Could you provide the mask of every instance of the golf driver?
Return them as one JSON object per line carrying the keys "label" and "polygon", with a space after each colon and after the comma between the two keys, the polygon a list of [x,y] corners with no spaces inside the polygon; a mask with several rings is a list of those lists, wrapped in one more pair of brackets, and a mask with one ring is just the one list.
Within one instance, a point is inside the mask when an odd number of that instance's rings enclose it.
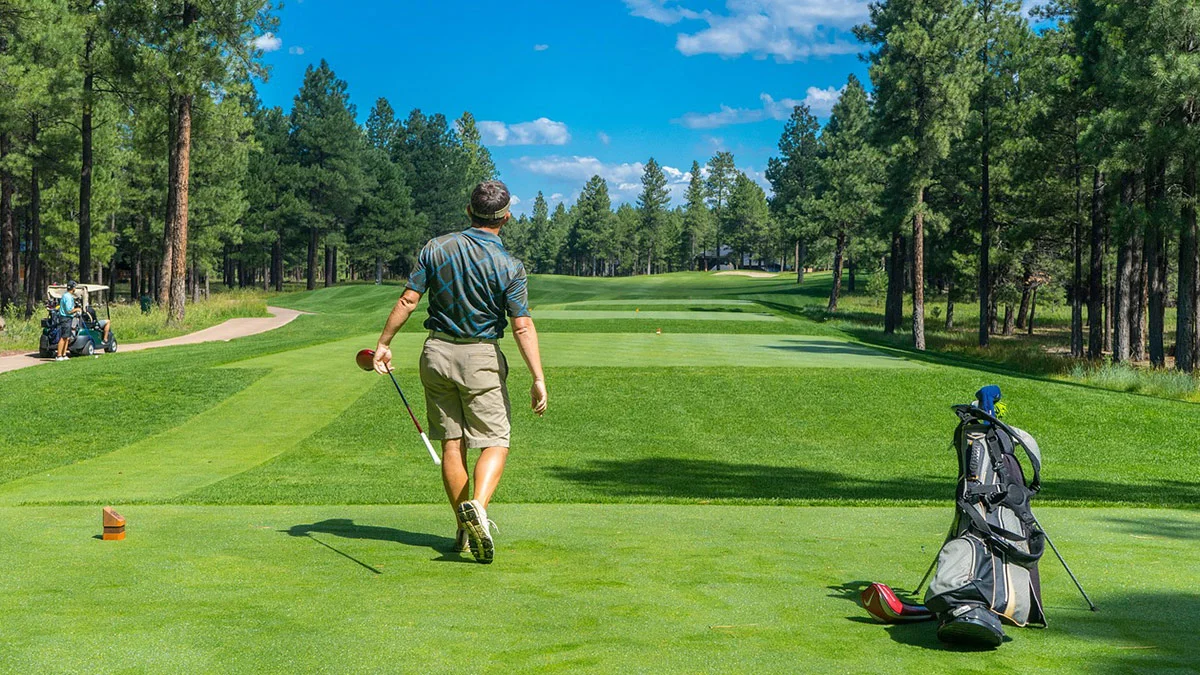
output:
{"label": "golf driver", "polygon": [[[440,466],[441,462],[430,441],[414,414],[399,384],[390,368],[388,373],[405,406],[407,411],[434,463]],[[373,363],[375,354],[374,350],[363,349],[356,354],[356,364],[365,371],[371,371],[375,369]]]}

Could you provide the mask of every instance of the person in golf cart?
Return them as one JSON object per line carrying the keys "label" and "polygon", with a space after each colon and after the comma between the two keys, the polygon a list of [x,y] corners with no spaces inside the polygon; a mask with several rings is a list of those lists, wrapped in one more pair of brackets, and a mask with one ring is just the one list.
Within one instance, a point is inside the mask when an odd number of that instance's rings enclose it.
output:
{"label": "person in golf cart", "polygon": [[81,310],[77,305],[74,293],[77,283],[71,279],[67,284],[67,290],[59,299],[57,314],[59,323],[59,338],[55,361],[68,361],[67,352],[68,346],[74,333]]}

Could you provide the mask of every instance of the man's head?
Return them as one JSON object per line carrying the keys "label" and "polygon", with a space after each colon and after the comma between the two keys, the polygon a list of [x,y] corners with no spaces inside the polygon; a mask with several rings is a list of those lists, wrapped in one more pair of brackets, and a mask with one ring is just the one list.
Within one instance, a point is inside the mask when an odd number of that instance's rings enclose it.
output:
{"label": "man's head", "polygon": [[511,197],[507,188],[503,182],[496,180],[490,180],[479,183],[473,190],[467,211],[474,226],[488,228],[499,228],[510,219],[510,205]]}
{"label": "man's head", "polygon": [[77,285],[76,281],[70,280],[69,280],[66,285],[67,290],[70,291],[74,291]]}

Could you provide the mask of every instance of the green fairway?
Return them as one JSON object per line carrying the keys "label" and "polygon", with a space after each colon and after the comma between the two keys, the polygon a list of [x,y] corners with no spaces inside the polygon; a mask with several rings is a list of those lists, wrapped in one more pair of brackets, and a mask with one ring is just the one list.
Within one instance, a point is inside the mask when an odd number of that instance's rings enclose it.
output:
{"label": "green fairway", "polygon": [[735,321],[782,321],[778,316],[762,313],[706,312],[672,311],[644,311],[586,310],[544,310],[539,312],[540,317],[548,319],[592,320],[603,319],[669,320]]}
{"label": "green fairway", "polygon": [[[492,515],[500,524],[496,564],[484,568],[448,552],[453,525],[438,476],[388,379],[358,370],[351,356],[374,343],[400,286],[350,285],[271,298],[271,303],[312,312],[275,331],[233,341],[109,356],[0,375],[0,531],[5,645],[0,672],[85,671],[259,672],[429,670],[463,667],[464,635],[488,656],[480,671],[635,672],[992,672],[1007,670],[1098,672],[1200,668],[1200,658],[1186,646],[1200,608],[1192,550],[1200,537],[1200,408],[1192,404],[1044,380],[977,364],[868,344],[789,308],[813,306],[819,294],[786,278],[764,280],[690,273],[621,279],[531,278],[530,289],[548,375],[550,410],[543,419],[527,412],[529,379],[511,337],[505,337],[514,412],[513,451]],[[1089,614],[1052,556],[1043,561],[1050,629],[1008,631],[1013,641],[985,657],[940,649],[930,625],[886,627],[871,623],[850,597],[868,580],[912,586],[935,553],[952,508],[957,465],[947,446],[956,420],[949,409],[989,382],[1003,387],[1011,422],[1035,434],[1045,455],[1044,488],[1034,507],[1102,609]],[[393,341],[398,378],[422,420],[425,406],[416,370],[424,309]],[[99,506],[112,503],[130,519],[128,541],[99,542]]]}
{"label": "green fairway", "polygon": [[13,672],[145,670],[183,672],[441,671],[461,668],[464,640],[487,659],[472,669],[488,672],[876,672],[1047,672],[1115,673],[1200,667],[1193,641],[1200,600],[1193,590],[1200,577],[1193,564],[1200,519],[1195,512],[1108,509],[1082,510],[1044,509],[1042,515],[1101,609],[1090,614],[1055,560],[1041,566],[1050,626],[1046,630],[1007,628],[1011,641],[994,654],[955,653],[938,647],[932,623],[889,627],[873,623],[853,599],[866,581],[881,580],[900,587],[915,584],[936,547],[950,508],[908,509],[504,505],[492,509],[501,528],[502,561],[485,568],[449,551],[452,522],[446,507],[130,507],[127,541],[98,542],[99,509],[78,507],[0,509],[6,646],[3,669]]}

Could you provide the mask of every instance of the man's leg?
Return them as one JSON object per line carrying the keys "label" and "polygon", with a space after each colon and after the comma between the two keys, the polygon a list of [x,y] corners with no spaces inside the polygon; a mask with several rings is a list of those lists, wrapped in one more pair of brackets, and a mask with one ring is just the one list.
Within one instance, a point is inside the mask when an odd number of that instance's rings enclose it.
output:
{"label": "man's leg", "polygon": [[466,454],[462,438],[442,440],[442,474],[445,491],[455,513],[457,513],[458,506],[469,498],[469,477]]}
{"label": "man's leg", "polygon": [[490,447],[484,449],[475,467],[475,485],[473,499],[478,502],[486,509],[498,485],[503,472],[509,448],[505,447]]}

